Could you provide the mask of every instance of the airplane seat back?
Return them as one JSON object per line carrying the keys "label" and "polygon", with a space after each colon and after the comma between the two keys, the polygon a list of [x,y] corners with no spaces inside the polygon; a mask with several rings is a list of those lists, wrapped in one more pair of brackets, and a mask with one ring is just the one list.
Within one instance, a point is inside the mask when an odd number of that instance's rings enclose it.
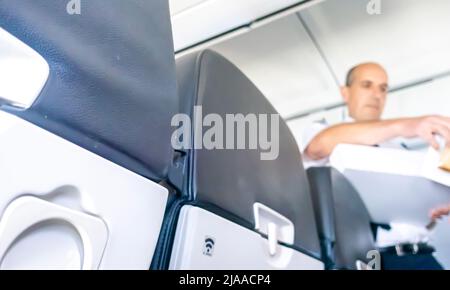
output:
{"label": "airplane seat back", "polygon": [[80,1],[80,14],[71,15],[66,9],[69,1],[24,1],[4,0],[0,8],[0,26],[32,48],[46,60],[50,69],[49,77],[43,89],[31,107],[25,110],[4,108],[18,116],[134,172],[158,182],[165,179],[172,160],[172,149],[170,145],[171,128],[170,120],[178,110],[174,53],[169,8],[166,0],[146,1],[98,0]]}
{"label": "airplane seat back", "polygon": [[330,167],[308,168],[307,173],[311,187],[312,196],[322,249],[322,257],[328,268],[343,269],[356,269],[356,261],[359,260],[367,264],[368,253],[376,248],[371,228],[371,219],[367,209],[358,193],[349,181],[340,172]]}
{"label": "airplane seat back", "polygon": [[[285,217],[294,224],[294,237],[293,246],[316,257],[320,256],[320,248],[308,182],[302,165],[301,158],[295,139],[284,121],[280,118],[275,134],[279,136],[279,154],[272,160],[262,160],[261,154],[266,151],[259,146],[254,149],[198,149],[186,150],[189,160],[189,178],[177,186],[196,203],[215,207],[232,215],[249,227],[255,228],[255,204],[262,204]],[[226,123],[227,114],[235,115],[240,114],[246,116],[253,115],[257,118],[267,116],[269,128],[262,128],[270,134],[271,126],[276,126],[270,119],[272,114],[279,114],[253,83],[232,63],[214,51],[206,50],[185,56],[177,60],[177,79],[182,111],[193,118],[193,106],[201,106],[203,117],[209,114],[216,114]],[[257,132],[246,131],[245,135],[247,147],[250,134],[262,134]],[[196,132],[193,125],[192,132],[204,134],[211,126]],[[223,144],[229,138],[224,129]],[[263,122],[258,121],[258,128]],[[278,136],[271,136],[272,140]],[[230,129],[228,124],[226,130]]]}
{"label": "airplane seat back", "polygon": [[[162,223],[168,198],[168,190],[158,183],[166,179],[173,157],[170,139],[172,131],[171,118],[178,110],[174,54],[168,1],[111,0],[69,1],[54,0],[38,1],[2,0],[0,7],[0,28],[13,36],[11,43],[20,43],[36,53],[48,64],[49,74],[45,84],[33,102],[24,108],[2,103],[0,115],[2,125],[0,151],[12,153],[2,156],[1,176],[11,176],[0,188],[3,193],[0,197],[0,268],[14,269],[29,268],[81,269],[148,269],[152,260]],[[31,79],[24,78],[22,86],[27,86]]]}

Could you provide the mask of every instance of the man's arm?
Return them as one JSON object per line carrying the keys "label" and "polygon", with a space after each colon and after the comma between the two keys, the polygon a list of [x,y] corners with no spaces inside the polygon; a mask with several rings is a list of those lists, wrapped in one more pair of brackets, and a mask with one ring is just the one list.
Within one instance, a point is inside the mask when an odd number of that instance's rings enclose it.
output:
{"label": "man's arm", "polygon": [[375,145],[396,137],[403,137],[408,138],[419,137],[425,140],[436,149],[439,149],[439,145],[435,139],[433,134],[439,134],[445,139],[447,144],[450,144],[450,118],[438,116],[427,116],[425,117],[398,119],[379,121],[373,121],[343,124],[333,126],[319,133],[309,144],[305,151],[306,155],[313,160],[317,160],[328,157],[337,145],[342,143],[366,145]]}

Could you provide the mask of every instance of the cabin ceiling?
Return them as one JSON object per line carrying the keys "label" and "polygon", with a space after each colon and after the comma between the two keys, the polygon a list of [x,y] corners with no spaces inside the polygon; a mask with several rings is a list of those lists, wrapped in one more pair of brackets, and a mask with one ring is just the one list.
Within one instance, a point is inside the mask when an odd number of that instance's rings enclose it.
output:
{"label": "cabin ceiling", "polygon": [[[275,21],[249,29],[244,33],[218,44],[213,43],[211,47],[224,55],[237,65],[261,90],[284,117],[289,118],[309,111],[332,106],[340,102],[339,85],[343,84],[348,69],[361,62],[372,61],[382,64],[388,70],[391,88],[414,87],[419,85],[425,80],[438,79],[450,74],[450,38],[446,36],[450,30],[450,0],[434,0],[431,6],[429,1],[417,0],[383,0],[379,15],[370,15],[367,11],[367,1],[355,0],[327,0]],[[243,0],[239,1],[203,0],[171,0],[172,20],[174,35],[175,49],[179,50],[237,27],[261,16],[303,1]],[[441,95],[450,90],[450,81],[440,85],[441,88],[447,84],[447,90],[437,91],[431,89],[429,94],[422,96],[432,100],[441,100]]]}

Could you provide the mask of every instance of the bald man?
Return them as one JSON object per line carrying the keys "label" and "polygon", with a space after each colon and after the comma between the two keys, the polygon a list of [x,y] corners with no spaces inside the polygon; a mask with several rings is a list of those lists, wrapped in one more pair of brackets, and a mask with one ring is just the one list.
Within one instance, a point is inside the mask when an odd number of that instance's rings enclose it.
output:
{"label": "bald man", "polygon": [[439,145],[434,136],[436,134],[442,136],[450,145],[450,118],[441,116],[426,116],[414,118],[408,118],[385,120],[381,120],[389,87],[388,82],[388,75],[383,67],[375,63],[364,63],[356,66],[348,72],[345,86],[341,87],[341,94],[347,106],[347,115],[342,124],[331,126],[325,123],[315,123],[304,132],[301,144],[301,148],[305,161],[305,167],[325,165],[329,156],[337,145],[341,143],[367,145],[382,145],[397,137],[411,138],[418,137],[426,141],[435,149],[439,149]]}
{"label": "bald man", "polygon": [[[348,72],[345,86],[341,87],[341,94],[346,105],[346,112],[342,123],[334,126],[329,126],[326,121],[316,122],[307,127],[303,135],[300,145],[304,160],[305,168],[313,166],[322,166],[328,164],[328,158],[338,144],[344,143],[348,144],[375,145],[382,147],[405,148],[405,144],[394,140],[399,137],[408,138],[420,137],[436,149],[439,149],[439,145],[435,138],[436,133],[445,139],[446,144],[450,144],[450,118],[441,116],[426,116],[414,118],[406,118],[386,120],[381,120],[389,88],[388,75],[383,67],[375,63],[363,63],[354,67]],[[420,258],[414,256],[401,261],[395,260],[391,263],[391,268],[408,269],[412,267],[432,269],[441,269],[441,267],[430,254]],[[434,220],[450,213],[450,206],[444,206],[430,211],[430,217]]]}

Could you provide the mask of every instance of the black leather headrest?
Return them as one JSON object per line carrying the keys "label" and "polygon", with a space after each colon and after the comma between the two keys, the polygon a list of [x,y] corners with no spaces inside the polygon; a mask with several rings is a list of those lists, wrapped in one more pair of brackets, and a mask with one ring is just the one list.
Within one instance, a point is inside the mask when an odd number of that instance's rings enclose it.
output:
{"label": "black leather headrest", "polygon": [[[244,150],[190,150],[192,179],[187,190],[193,192],[197,201],[215,205],[254,225],[253,206],[255,202],[261,203],[290,219],[295,224],[295,246],[319,256],[320,249],[308,183],[296,142],[285,122],[280,119],[279,128],[279,156],[274,160],[261,160],[262,149]],[[274,108],[252,82],[234,65],[226,59],[213,51],[207,50],[177,59],[177,77],[182,110],[192,116],[193,106],[202,106],[203,116],[214,113],[226,120],[226,114],[278,114]]]}
{"label": "black leather headrest", "polygon": [[376,249],[371,228],[371,218],[365,205],[358,193],[346,177],[336,170],[329,167],[323,167],[321,168],[312,168],[308,169],[308,176],[311,184],[311,188],[316,215],[316,219],[318,223],[319,235],[323,242],[329,243],[329,252],[324,254],[330,256],[323,258],[333,260],[335,268],[355,269],[357,260],[368,262],[367,255],[370,251]]}
{"label": "black leather headrest", "polygon": [[24,42],[43,56],[50,65],[49,80],[38,98],[31,108],[25,111],[6,109],[13,113],[139,174],[157,180],[165,177],[172,159],[170,119],[178,110],[174,59],[168,0],[94,0],[80,1],[81,15],[69,15],[66,9],[69,0],[2,0],[0,7],[0,26]]}

